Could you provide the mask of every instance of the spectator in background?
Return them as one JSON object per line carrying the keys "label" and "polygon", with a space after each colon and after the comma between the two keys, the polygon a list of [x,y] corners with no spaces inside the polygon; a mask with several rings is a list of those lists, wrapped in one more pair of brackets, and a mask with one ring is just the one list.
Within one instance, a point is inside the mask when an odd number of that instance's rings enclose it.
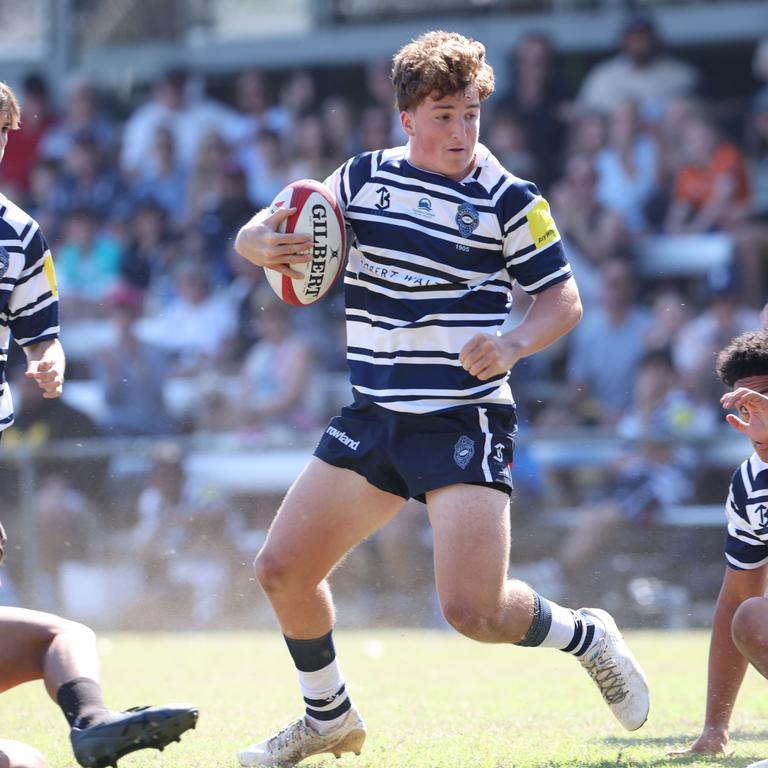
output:
{"label": "spectator in background", "polygon": [[63,113],[45,134],[41,141],[40,152],[41,157],[61,161],[65,159],[72,148],[77,137],[85,135],[92,137],[101,155],[111,159],[117,143],[117,134],[114,123],[101,107],[94,83],[83,76],[74,76],[68,80],[65,86]]}
{"label": "spectator in background", "polygon": [[171,246],[167,212],[158,202],[151,198],[139,200],[133,209],[127,228],[129,239],[121,256],[119,270],[121,280],[141,291],[147,291],[156,281],[160,281],[172,268],[172,260],[174,252]]}
{"label": "spectator in background", "polygon": [[675,180],[671,204],[667,214],[664,229],[669,234],[691,234],[725,230],[746,216],[750,198],[749,180],[743,154],[738,147],[722,138],[714,122],[702,112],[689,115],[683,122],[679,148],[683,161]]}
{"label": "spectator in background", "polygon": [[91,362],[92,374],[104,391],[105,411],[100,427],[107,436],[153,436],[174,434],[178,427],[166,407],[163,385],[170,367],[167,355],[160,349],[139,339],[136,334],[136,323],[143,315],[143,293],[129,284],[120,284],[108,297],[112,322],[116,329],[116,340],[114,346],[102,350]]}
{"label": "spectator in background", "polygon": [[240,134],[242,122],[235,111],[211,99],[191,96],[192,87],[184,70],[175,68],[169,70],[154,83],[150,100],[138,108],[129,116],[124,128],[120,163],[123,170],[129,177],[136,177],[147,171],[151,171],[154,160],[152,150],[157,128],[163,125],[172,132],[181,169],[186,171],[193,167],[201,141],[213,129],[233,140]]}
{"label": "spectator in background", "polygon": [[219,285],[228,284],[233,278],[229,257],[237,232],[244,221],[252,215],[253,205],[247,193],[247,181],[243,170],[230,160],[222,166],[212,180],[210,193],[207,197],[195,223],[197,229],[203,237],[206,256],[209,262],[214,282]]}
{"label": "spectator in background", "polygon": [[672,345],[674,362],[696,399],[709,402],[717,401],[722,391],[721,386],[713,371],[713,360],[717,352],[742,332],[760,327],[758,312],[744,305],[741,300],[741,284],[735,271],[731,268],[716,268],[708,273],[704,287],[704,310],[681,327]]}
{"label": "spectator in background", "polygon": [[263,130],[273,131],[282,137],[288,137],[292,126],[290,113],[285,107],[274,105],[265,76],[260,70],[248,69],[240,73],[237,77],[235,91],[235,105],[240,114],[237,143],[246,143],[252,140]]}
{"label": "spectator in background", "polygon": [[294,328],[292,308],[277,298],[271,289],[265,286],[252,299],[251,308],[253,320],[257,325],[260,338],[246,355],[241,374],[242,385],[237,410],[237,423],[247,431],[260,431],[270,427],[283,426],[302,431],[319,426],[317,412],[312,407],[313,375],[315,368],[313,348]]}
{"label": "spectator in background", "polygon": [[197,150],[189,176],[187,187],[187,225],[194,228],[201,215],[212,203],[216,198],[218,193],[217,186],[224,168],[232,162],[229,147],[217,130],[211,130],[202,138]]}
{"label": "spectator in background", "polygon": [[173,365],[172,371],[175,375],[190,376],[208,370],[215,370],[231,358],[235,325],[234,309],[226,293],[214,290],[207,265],[200,260],[185,258],[174,267],[174,297],[159,306],[153,316],[146,319],[142,326],[142,339],[163,349],[172,355]]}
{"label": "spectator in background", "polygon": [[40,143],[48,130],[55,124],[56,116],[50,98],[47,83],[42,75],[34,73],[27,76],[23,81],[21,99],[24,118],[18,130],[14,131],[13,150],[3,160],[1,177],[6,191],[12,195],[16,194],[22,195],[28,192],[31,172],[39,158]]}
{"label": "spectator in background", "polygon": [[596,193],[597,185],[597,174],[589,156],[582,154],[574,154],[566,161],[563,178],[553,186],[551,196],[553,209],[574,273],[578,278],[582,299],[588,306],[599,299],[599,268],[606,260],[623,252],[627,242],[627,232],[620,214],[598,201]]}
{"label": "spectator in background", "polygon": [[563,538],[555,558],[529,565],[528,569],[551,582],[557,591],[585,576],[594,574],[596,562],[602,552],[615,552],[617,548],[608,546],[609,540],[620,531],[630,527],[642,529],[652,526],[663,507],[687,502],[693,493],[695,458],[688,447],[678,440],[682,437],[705,437],[713,432],[717,418],[711,407],[697,408],[682,388],[668,351],[657,349],[646,354],[638,361],[632,395],[627,409],[616,424],[616,433],[627,442],[620,454],[611,465],[606,480],[578,512],[574,525]]}
{"label": "spectator in background", "polygon": [[288,163],[285,150],[279,134],[269,129],[262,129],[257,135],[254,141],[254,151],[260,160],[256,166],[247,161],[247,155],[239,155],[246,160],[243,164],[247,179],[247,190],[249,199],[253,201],[256,207],[265,207],[269,205],[277,194],[293,179],[289,178],[288,171]]}
{"label": "spectator in background", "polygon": [[29,189],[26,198],[26,208],[53,241],[57,240],[60,236],[61,220],[60,214],[63,204],[60,199],[61,191],[59,183],[60,165],[57,161],[41,159],[34,166],[31,171]]}
{"label": "spectator in background", "polygon": [[567,374],[574,409],[584,421],[607,426],[614,425],[630,404],[637,365],[644,353],[643,342],[650,323],[648,311],[636,302],[634,296],[635,277],[630,262],[617,258],[608,258],[600,267],[600,304],[590,309],[571,335],[567,361]]}
{"label": "spectator in background", "polygon": [[101,225],[105,224],[113,214],[124,214],[128,197],[121,178],[113,166],[105,162],[95,138],[90,133],[83,133],[73,137],[72,146],[63,160],[56,190],[56,203],[64,212],[79,208],[91,209]]}
{"label": "spectator in background", "polygon": [[659,154],[656,139],[643,130],[637,104],[630,99],[615,106],[609,116],[607,145],[597,152],[595,166],[598,177],[596,195],[601,204],[619,213],[631,235],[640,234],[647,229],[646,207],[657,187],[659,175]]}
{"label": "spectator in background", "polygon": [[356,140],[357,121],[352,106],[348,97],[340,94],[334,94],[325,98],[322,103],[320,112],[324,127],[325,133],[333,157],[344,157],[354,154],[360,150]]}
{"label": "spectator in background", "polygon": [[299,118],[296,123],[287,172],[290,179],[301,179],[306,178],[321,181],[326,178],[337,165],[339,159],[330,157],[330,145],[326,138],[323,122],[317,114],[311,113]]}
{"label": "spectator in background", "polygon": [[81,319],[103,317],[107,311],[106,297],[116,286],[119,279],[121,248],[120,243],[99,229],[100,220],[96,211],[86,207],[73,209],[65,215],[63,240],[58,249],[57,271],[63,311],[71,319]]}
{"label": "spectator in background", "polygon": [[548,189],[558,173],[571,97],[562,75],[558,70],[554,48],[549,37],[541,33],[529,33],[520,43],[515,51],[511,87],[499,102],[505,110],[516,114],[525,133],[526,144],[536,159],[537,173],[532,179],[542,189]]}
{"label": "spectator in background", "polygon": [[364,105],[380,107],[387,115],[388,131],[384,142],[363,151],[371,151],[385,147],[393,147],[400,146],[406,143],[408,138],[403,130],[399,116],[394,103],[391,85],[392,62],[386,59],[368,60],[365,66],[365,84]]}
{"label": "spectator in background", "polygon": [[649,17],[636,15],[628,19],[622,29],[619,42],[620,49],[617,55],[594,66],[583,81],[577,99],[577,107],[582,110],[597,110],[608,114],[618,104],[630,99],[638,102],[643,119],[654,122],[661,117],[666,103],[672,98],[691,94],[697,85],[698,75],[691,65],[663,53],[656,25]]}
{"label": "spectator in background", "polygon": [[607,118],[602,112],[591,111],[580,114],[575,114],[571,125],[571,129],[568,135],[566,145],[566,156],[577,154],[582,154],[592,159],[596,157],[599,151],[607,145]]}
{"label": "spectator in background", "polygon": [[519,116],[505,109],[496,111],[488,122],[487,145],[503,165],[511,170],[517,177],[533,179],[538,184],[542,178],[539,172],[538,158],[530,149],[524,124]]}
{"label": "spectator in background", "polygon": [[[747,160],[752,196],[752,200],[749,213],[742,222],[737,223],[731,230],[734,241],[734,253],[744,278],[744,297],[749,305],[756,308],[762,307],[768,294],[768,85],[758,93],[753,101],[747,118],[748,150]],[[766,45],[766,58],[768,58],[768,43]]]}
{"label": "spectator in background", "polygon": [[377,105],[369,105],[362,112],[359,123],[359,151],[375,151],[381,148],[386,148],[394,146],[391,128],[391,109]]}
{"label": "spectator in background", "polygon": [[168,215],[170,223],[175,230],[181,230],[188,216],[188,201],[187,188],[189,173],[182,169],[177,157],[174,134],[167,126],[159,126],[155,131],[151,152],[153,161],[145,165],[133,180],[131,187],[132,196],[136,199],[153,199],[164,208]]}

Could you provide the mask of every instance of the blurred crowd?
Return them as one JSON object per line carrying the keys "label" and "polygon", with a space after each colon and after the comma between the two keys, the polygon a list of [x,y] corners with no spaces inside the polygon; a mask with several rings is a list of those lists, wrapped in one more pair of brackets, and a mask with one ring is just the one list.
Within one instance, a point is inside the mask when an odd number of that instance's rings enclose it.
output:
{"label": "blurred crowd", "polygon": [[[44,77],[30,73],[21,86],[23,128],[13,134],[0,174],[0,189],[38,219],[54,254],[61,296],[63,340],[69,356],[71,400],[47,408],[43,428],[35,420],[35,394],[18,388],[19,427],[7,442],[35,438],[33,428],[64,438],[88,434],[119,437],[193,435],[257,446],[309,441],[344,397],[346,375],[342,287],[314,306],[295,310],[277,301],[259,270],[233,253],[237,229],[286,184],[301,177],[321,180],[352,154],[404,143],[389,80],[388,62],[371,62],[352,77],[329,92],[318,71],[303,69],[282,75],[254,70],[234,73],[229,87],[213,99],[203,78],[175,68],[158,77],[142,102],[120,104],[84,78],[72,77],[61,100],[54,100]],[[512,173],[534,181],[549,200],[581,289],[586,315],[578,328],[554,347],[518,365],[511,376],[523,428],[560,429],[586,426],[610,430],[635,442],[615,467],[614,498],[632,497],[622,515],[639,520],[648,506],[637,495],[653,466],[683,473],[649,493],[675,498],[691,496],[685,473],[690,456],[643,438],[649,435],[698,439],[723,431],[714,354],[737,333],[761,326],[768,280],[768,37],[754,46],[750,71],[732,73],[749,90],[741,97],[712,92],[705,73],[666,46],[652,19],[635,15],[623,25],[615,50],[574,82],[546,34],[529,34],[515,49],[506,83],[484,108],[480,138]],[[146,498],[136,516],[136,543],[159,519]],[[68,493],[92,494],[93,476],[66,480]],[[528,298],[516,295],[510,324],[526,309]],[[49,496],[63,498],[56,475]]]}

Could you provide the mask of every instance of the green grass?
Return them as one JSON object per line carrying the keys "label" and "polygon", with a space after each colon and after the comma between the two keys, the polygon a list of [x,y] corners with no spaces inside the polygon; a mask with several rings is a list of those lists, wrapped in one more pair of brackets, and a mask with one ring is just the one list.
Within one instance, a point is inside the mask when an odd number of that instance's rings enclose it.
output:
{"label": "green grass", "polygon": [[[735,768],[768,756],[768,683],[750,670],[733,719],[730,755],[716,758],[688,757],[667,759],[668,750],[688,745],[699,732],[703,712],[708,633],[627,633],[634,651],[644,664],[653,688],[650,721],[638,733],[626,733],[613,719],[593,685],[573,659],[555,651],[479,645],[446,631],[337,631],[337,647],[354,699],[367,721],[369,736],[361,757],[311,758],[306,765],[345,768],[534,768],[640,766],[720,766]],[[201,706],[199,728],[160,754],[154,751],[139,752],[122,759],[120,768],[237,766],[236,750],[268,735],[300,712],[298,691],[289,657],[277,633],[225,633],[217,634],[114,634],[102,639],[104,686],[110,706],[123,708],[134,704],[191,701]],[[0,735],[32,743],[46,754],[52,768],[72,765],[65,722],[59,710],[47,699],[41,684],[34,682],[0,696]]]}

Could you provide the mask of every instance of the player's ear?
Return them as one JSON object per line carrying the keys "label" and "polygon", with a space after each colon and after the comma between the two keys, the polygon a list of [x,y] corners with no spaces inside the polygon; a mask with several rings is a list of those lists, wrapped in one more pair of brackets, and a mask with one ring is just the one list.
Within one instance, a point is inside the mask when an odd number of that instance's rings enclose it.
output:
{"label": "player's ear", "polygon": [[413,116],[411,112],[406,110],[400,112],[401,123],[404,131],[409,137],[414,135],[413,120]]}

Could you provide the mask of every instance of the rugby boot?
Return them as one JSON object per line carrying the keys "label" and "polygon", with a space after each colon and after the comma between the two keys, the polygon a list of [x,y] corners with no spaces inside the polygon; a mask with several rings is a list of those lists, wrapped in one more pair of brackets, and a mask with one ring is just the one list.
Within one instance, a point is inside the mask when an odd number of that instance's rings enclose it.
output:
{"label": "rugby boot", "polygon": [[84,768],[103,768],[116,765],[119,758],[134,751],[149,748],[161,750],[171,742],[179,741],[185,731],[195,728],[199,714],[196,706],[185,704],[172,704],[163,706],[142,706],[115,713],[109,721],[82,728],[72,727],[70,735],[73,751],[77,761]]}
{"label": "rugby boot", "polygon": [[322,753],[332,753],[338,758],[345,752],[353,752],[359,756],[366,737],[365,725],[356,709],[352,707],[337,728],[325,735],[319,733],[303,718],[293,721],[271,738],[242,750],[239,754],[240,765],[246,768],[254,766],[269,766],[273,768],[291,768],[305,758]]}
{"label": "rugby boot", "polygon": [[596,684],[615,717],[629,731],[637,730],[644,724],[648,716],[650,701],[649,688],[645,674],[623,638],[610,614],[603,610],[583,608],[576,612],[589,619],[594,619],[593,623],[602,624],[605,630],[578,660]]}

